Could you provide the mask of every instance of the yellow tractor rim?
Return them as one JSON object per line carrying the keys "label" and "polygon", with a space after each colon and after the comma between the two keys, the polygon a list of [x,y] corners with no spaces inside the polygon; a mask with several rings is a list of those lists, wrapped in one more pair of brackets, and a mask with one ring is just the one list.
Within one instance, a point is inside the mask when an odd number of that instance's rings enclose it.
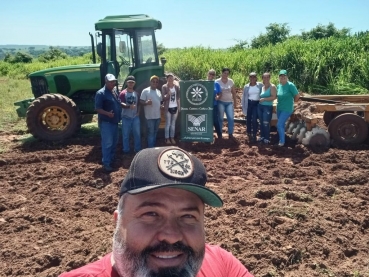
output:
{"label": "yellow tractor rim", "polygon": [[70,118],[66,110],[57,106],[50,106],[46,108],[45,108],[41,114],[40,113],[41,117],[42,124],[46,127],[51,130],[64,130],[70,123]]}

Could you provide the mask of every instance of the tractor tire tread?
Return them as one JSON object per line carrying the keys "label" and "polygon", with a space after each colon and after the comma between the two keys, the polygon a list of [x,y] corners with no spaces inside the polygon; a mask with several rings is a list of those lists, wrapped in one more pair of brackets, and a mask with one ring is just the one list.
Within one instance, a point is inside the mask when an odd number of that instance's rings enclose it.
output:
{"label": "tractor tire tread", "polygon": [[[80,130],[82,121],[82,117],[80,112],[76,104],[71,99],[66,96],[59,94],[44,94],[38,98],[33,101],[27,110],[26,117],[26,121],[29,132],[36,138],[43,140],[49,141],[53,141],[62,140],[70,137],[76,133]],[[39,115],[48,106],[60,106],[67,110],[69,114],[71,123],[67,129],[60,132],[49,132],[44,129],[41,125],[42,125],[39,121]]]}

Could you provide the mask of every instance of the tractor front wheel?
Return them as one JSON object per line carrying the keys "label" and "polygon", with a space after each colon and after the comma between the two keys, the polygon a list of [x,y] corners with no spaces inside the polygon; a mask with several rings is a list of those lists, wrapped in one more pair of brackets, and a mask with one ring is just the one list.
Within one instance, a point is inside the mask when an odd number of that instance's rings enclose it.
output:
{"label": "tractor front wheel", "polygon": [[28,108],[26,118],[28,130],[33,136],[42,140],[54,141],[68,138],[80,130],[82,118],[79,109],[73,101],[67,97],[60,94],[45,94],[32,102],[32,103]]}

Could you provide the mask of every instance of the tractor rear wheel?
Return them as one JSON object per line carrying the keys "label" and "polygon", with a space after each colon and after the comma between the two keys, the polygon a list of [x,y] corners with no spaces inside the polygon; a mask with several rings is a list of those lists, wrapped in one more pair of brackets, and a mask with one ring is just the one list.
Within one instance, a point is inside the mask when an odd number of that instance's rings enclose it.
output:
{"label": "tractor rear wheel", "polygon": [[42,140],[54,141],[68,138],[80,130],[82,118],[79,109],[73,101],[67,97],[60,94],[45,94],[32,102],[32,103],[28,108],[26,118],[28,130],[33,136]]}
{"label": "tractor rear wheel", "polygon": [[332,139],[337,143],[342,144],[359,144],[363,142],[367,138],[368,132],[368,125],[363,118],[355,114],[345,113],[333,118],[328,127],[328,130]]}

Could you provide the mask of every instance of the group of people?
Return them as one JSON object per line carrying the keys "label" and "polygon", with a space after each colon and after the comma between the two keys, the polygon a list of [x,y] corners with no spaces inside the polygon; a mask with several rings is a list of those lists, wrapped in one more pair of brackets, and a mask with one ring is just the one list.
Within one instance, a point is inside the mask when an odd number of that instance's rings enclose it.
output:
{"label": "group of people", "polygon": [[[257,74],[253,72],[249,74],[249,83],[245,85],[242,97],[241,104],[243,112],[246,116],[246,128],[250,143],[257,141],[266,144],[270,144],[270,124],[273,112],[273,103],[276,98],[277,100],[277,104],[276,108],[277,116],[277,129],[279,137],[279,141],[278,146],[284,146],[285,142],[285,124],[286,122],[293,112],[295,102],[299,100],[300,95],[296,87],[292,82],[288,81],[287,71],[282,69],[279,73],[279,84],[276,86],[270,82],[271,75],[269,72],[265,72],[262,76],[262,83],[257,81]],[[260,121],[260,136],[257,138],[259,123]]]}
{"label": "group of people", "polygon": [[[173,73],[167,73],[167,83],[163,85],[161,91],[158,89],[159,77],[155,75],[150,78],[150,86],[144,89],[140,95],[134,90],[136,82],[134,76],[128,76],[125,81],[126,88],[118,94],[115,88],[117,80],[113,74],[107,74],[105,78],[105,86],[96,93],[95,108],[98,114],[99,127],[101,131],[102,161],[104,169],[112,172],[111,164],[114,158],[119,135],[118,130],[118,123],[122,120],[123,153],[130,154],[130,137],[133,133],[134,149],[135,154],[141,150],[141,133],[140,110],[143,106],[147,129],[147,144],[148,148],[154,147],[161,119],[161,112],[163,108],[165,115],[165,144],[170,145],[176,145],[175,132],[176,122],[180,108],[180,88],[174,81]],[[270,124],[273,112],[273,101],[278,98],[277,109],[277,129],[279,136],[279,146],[283,146],[285,142],[285,124],[293,111],[293,103],[299,99],[299,94],[295,85],[288,81],[287,70],[280,70],[279,75],[279,85],[275,85],[270,82],[271,74],[267,72],[262,75],[262,82],[257,82],[257,74],[253,72],[249,74],[249,83],[244,86],[241,102],[242,110],[246,117],[246,129],[250,142],[270,143]],[[234,108],[237,104],[236,92],[233,80],[228,77],[230,73],[230,68],[222,68],[221,78],[215,79],[216,73],[214,69],[208,70],[207,80],[214,81],[213,124],[218,138],[222,140],[223,121],[225,112],[228,123],[228,137],[233,140],[234,124]],[[257,138],[260,126],[260,136]]]}
{"label": "group of people", "polygon": [[175,138],[175,123],[178,115],[180,94],[179,86],[174,83],[174,76],[170,72],[167,76],[167,83],[162,87],[162,91],[158,90],[159,81],[159,77],[155,75],[150,78],[150,86],[144,89],[140,95],[134,89],[136,81],[134,76],[128,76],[125,81],[126,87],[118,94],[116,87],[117,80],[113,74],[107,74],[105,77],[105,86],[96,92],[95,101],[95,109],[98,114],[98,122],[101,133],[102,157],[103,168],[109,172],[113,170],[111,165],[115,155],[119,136],[118,129],[118,125],[120,121],[122,122],[123,154],[130,154],[130,137],[133,136],[134,153],[138,153],[141,149],[141,133],[140,110],[143,106],[147,128],[147,146],[150,148],[156,146],[156,139],[161,117],[161,109],[164,109],[166,118],[165,132],[166,144],[172,145],[176,144]]}
{"label": "group of people", "polygon": [[[284,146],[285,142],[285,123],[292,114],[294,102],[299,101],[299,93],[296,87],[292,82],[288,81],[287,71],[282,69],[279,73],[279,84],[276,86],[270,82],[271,76],[270,72],[265,72],[262,76],[262,82],[257,82],[257,73],[253,72],[249,73],[249,82],[244,87],[241,102],[242,111],[246,117],[246,125],[247,135],[251,143],[256,142],[260,142],[266,144],[270,144],[270,124],[273,113],[273,102],[277,98],[277,129],[279,137],[279,141],[278,146]],[[237,104],[236,93],[233,80],[229,78],[230,68],[223,68],[222,73],[220,78],[215,80],[214,93],[214,107],[213,111],[214,125],[218,138],[222,138],[223,117],[225,112],[228,123],[228,137],[233,140],[234,124],[234,108]],[[208,73],[208,80],[214,80],[216,73],[212,68]],[[259,121],[260,123],[260,135],[258,139],[257,136],[259,129]]]}

